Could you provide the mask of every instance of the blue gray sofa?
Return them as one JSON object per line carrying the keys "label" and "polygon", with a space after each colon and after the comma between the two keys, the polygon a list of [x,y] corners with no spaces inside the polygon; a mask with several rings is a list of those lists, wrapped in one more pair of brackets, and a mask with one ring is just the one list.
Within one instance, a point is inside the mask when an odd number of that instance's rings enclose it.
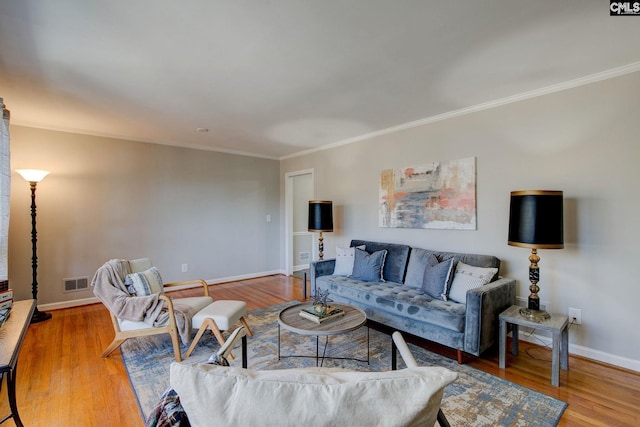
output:
{"label": "blue gray sofa", "polygon": [[[362,281],[349,276],[333,276],[336,259],[313,262],[310,267],[311,286],[314,291],[329,291],[330,300],[357,306],[364,310],[368,319],[398,330],[456,349],[458,362],[462,363],[463,352],[478,356],[495,343],[498,331],[498,314],[515,303],[516,291],[515,279],[499,277],[500,260],[495,256],[434,251],[396,244],[356,240],[352,240],[350,247],[365,246],[366,253],[387,250],[382,272],[384,281]],[[454,263],[462,263],[478,267],[492,267],[498,269],[491,282],[482,286],[466,291],[466,302],[445,301],[431,297],[417,285],[422,282],[425,268],[424,260],[432,254],[441,262],[454,258]]]}

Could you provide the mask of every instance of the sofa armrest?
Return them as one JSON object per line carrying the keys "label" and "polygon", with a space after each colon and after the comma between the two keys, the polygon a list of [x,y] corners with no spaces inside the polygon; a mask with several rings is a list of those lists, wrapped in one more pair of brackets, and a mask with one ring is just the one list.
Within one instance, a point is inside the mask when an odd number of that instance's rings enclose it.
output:
{"label": "sofa armrest", "polygon": [[500,278],[498,280],[477,288],[468,291],[466,297],[465,339],[464,346],[464,351],[478,356],[495,342],[498,331],[499,314],[516,302],[516,279]]}
{"label": "sofa armrest", "polygon": [[335,259],[315,261],[310,264],[310,280],[311,288],[313,295],[315,295],[316,283],[316,278],[322,276],[331,275],[335,269]]}

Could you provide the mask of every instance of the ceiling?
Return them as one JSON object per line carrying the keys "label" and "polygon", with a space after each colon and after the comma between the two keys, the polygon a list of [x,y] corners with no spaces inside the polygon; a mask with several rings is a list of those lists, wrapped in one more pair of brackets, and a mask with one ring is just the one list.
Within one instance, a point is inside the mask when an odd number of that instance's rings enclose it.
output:
{"label": "ceiling", "polygon": [[326,146],[344,143],[402,125],[501,100],[593,75],[640,70],[640,17],[610,17],[607,3],[601,0],[478,0],[474,1],[344,0],[131,0],[127,1],[81,0],[1,0],[0,5],[0,95],[11,112],[12,124],[203,149],[239,153],[278,159]]}

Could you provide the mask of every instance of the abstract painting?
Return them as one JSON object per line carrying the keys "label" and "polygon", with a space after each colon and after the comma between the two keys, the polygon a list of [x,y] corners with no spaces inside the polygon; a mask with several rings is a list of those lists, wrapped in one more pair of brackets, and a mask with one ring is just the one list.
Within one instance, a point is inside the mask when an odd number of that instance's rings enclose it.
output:
{"label": "abstract painting", "polygon": [[476,184],[475,157],[457,160],[433,162],[431,165],[382,170],[380,180],[379,211],[379,226],[395,228],[448,229],[476,230]]}

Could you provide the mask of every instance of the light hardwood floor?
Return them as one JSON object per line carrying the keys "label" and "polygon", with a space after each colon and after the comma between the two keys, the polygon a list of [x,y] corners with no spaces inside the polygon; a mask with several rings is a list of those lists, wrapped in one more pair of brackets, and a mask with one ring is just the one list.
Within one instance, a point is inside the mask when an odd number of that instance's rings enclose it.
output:
{"label": "light hardwood floor", "polygon": [[[25,426],[144,426],[118,350],[106,359],[100,357],[101,352],[112,340],[113,332],[107,310],[100,304],[53,311],[53,318],[46,322],[30,326],[20,355],[17,378],[17,396],[20,415]],[[520,355],[507,357],[508,368],[503,371],[497,367],[497,351],[490,351],[481,358],[466,356],[465,363],[495,375],[570,403],[559,424],[563,426],[640,426],[640,375],[571,355],[569,372],[561,371],[560,388],[550,386],[550,349],[522,342]],[[277,275],[209,287],[214,299],[238,299],[246,301],[249,310],[292,300],[302,300],[301,279]],[[455,351],[408,337],[412,341],[455,359]],[[5,381],[2,388],[2,398],[0,402],[0,418],[8,413]],[[176,296],[193,296],[197,290],[177,291]],[[5,426],[15,425],[11,420]]]}

